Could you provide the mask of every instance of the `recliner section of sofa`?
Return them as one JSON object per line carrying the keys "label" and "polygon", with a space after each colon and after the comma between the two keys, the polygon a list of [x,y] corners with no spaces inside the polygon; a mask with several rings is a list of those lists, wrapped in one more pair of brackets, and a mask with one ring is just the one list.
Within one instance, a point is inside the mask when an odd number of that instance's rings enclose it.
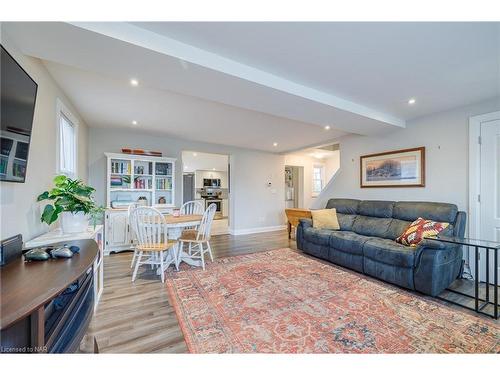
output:
{"label": "recliner section of sofa", "polygon": [[366,201],[350,199],[330,199],[325,208],[336,208],[340,227],[338,231],[313,228],[311,219],[302,219],[297,229],[297,247],[307,253],[317,257],[400,286],[434,296],[450,285],[459,276],[462,260],[462,248],[456,245],[439,243],[434,241],[425,240],[415,248],[407,247],[394,241],[408,225],[419,217],[432,220],[451,223],[443,234],[464,237],[466,214],[458,211],[456,205],[444,203],[422,202]]}

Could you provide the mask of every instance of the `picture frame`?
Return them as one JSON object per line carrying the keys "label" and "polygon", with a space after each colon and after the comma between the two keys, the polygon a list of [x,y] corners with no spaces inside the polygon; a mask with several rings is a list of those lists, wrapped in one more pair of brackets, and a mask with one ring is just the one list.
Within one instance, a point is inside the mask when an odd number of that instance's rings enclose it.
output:
{"label": "picture frame", "polygon": [[404,187],[425,187],[425,147],[417,147],[360,156],[360,188],[381,188]]}

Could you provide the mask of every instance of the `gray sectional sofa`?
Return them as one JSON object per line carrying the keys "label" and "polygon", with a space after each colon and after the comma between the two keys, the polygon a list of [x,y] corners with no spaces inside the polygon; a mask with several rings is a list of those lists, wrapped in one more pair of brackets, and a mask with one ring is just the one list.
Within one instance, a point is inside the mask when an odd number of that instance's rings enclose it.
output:
{"label": "gray sectional sofa", "polygon": [[313,228],[311,219],[301,219],[297,229],[297,247],[304,252],[331,262],[406,288],[435,296],[451,284],[459,275],[462,263],[462,247],[424,239],[416,248],[404,246],[394,241],[410,223],[420,217],[431,220],[451,223],[442,235],[464,237],[466,213],[458,210],[455,204],[427,202],[361,201],[352,199],[329,199],[326,208],[336,208],[340,227],[339,231]]}

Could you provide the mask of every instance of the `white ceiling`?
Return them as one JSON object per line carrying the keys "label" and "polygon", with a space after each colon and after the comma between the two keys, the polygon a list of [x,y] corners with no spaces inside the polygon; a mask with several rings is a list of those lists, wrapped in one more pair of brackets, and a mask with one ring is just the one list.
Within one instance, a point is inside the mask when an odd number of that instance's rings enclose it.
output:
{"label": "white ceiling", "polygon": [[[285,77],[297,83],[371,107],[406,120],[442,110],[476,102],[498,96],[500,92],[500,23],[417,23],[413,22],[377,23],[340,22],[336,23],[276,22],[139,22],[134,25],[238,61],[273,74]],[[412,97],[417,99],[417,105],[409,107],[406,102]]]}
{"label": "white ceiling", "polygon": [[[229,145],[246,148],[277,152],[285,150],[301,148],[305,143],[320,143],[325,139],[346,134],[335,130],[326,131],[320,127],[304,123],[189,96],[143,86],[132,88],[127,80],[122,80],[56,63],[45,61],[45,65],[50,73],[75,104],[87,123],[96,127],[119,128],[139,128],[145,132],[196,141]],[[133,120],[137,121],[139,125],[132,125]],[[278,141],[278,148],[271,144]]]}
{"label": "white ceiling", "polygon": [[287,154],[288,155],[292,155],[304,157],[310,157],[315,159],[324,161],[327,159],[334,157],[338,157],[339,153],[339,150],[332,151],[319,148],[309,148],[297,151]]}
{"label": "white ceiling", "polygon": [[[407,23],[180,23],[49,23],[2,23],[2,29],[24,53],[42,59],[50,72],[68,95],[88,125],[98,127],[129,127],[132,120],[137,120],[141,129],[170,136],[275,152],[284,152],[325,143],[347,133],[376,134],[404,127],[406,120],[499,95],[499,23]],[[140,86],[133,88],[127,83],[131,77],[139,78]],[[406,102],[411,96],[417,99],[416,105],[410,107]],[[323,125],[330,125],[332,129],[325,132]],[[278,147],[271,146],[274,141],[279,143]]]}

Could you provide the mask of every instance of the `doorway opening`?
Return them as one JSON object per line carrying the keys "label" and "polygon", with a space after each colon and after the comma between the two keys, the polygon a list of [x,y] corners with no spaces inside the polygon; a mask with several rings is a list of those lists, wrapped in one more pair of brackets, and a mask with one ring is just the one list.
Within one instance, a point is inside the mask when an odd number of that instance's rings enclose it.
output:
{"label": "doorway opening", "polygon": [[329,144],[322,146],[301,150],[285,155],[285,204],[286,208],[301,208],[308,209],[313,208],[316,199],[330,182],[340,167],[340,149],[338,144]]}
{"label": "doorway opening", "polygon": [[182,151],[183,176],[182,185],[182,202],[195,201],[200,201],[205,209],[211,204],[215,204],[217,208],[216,213],[212,227],[212,235],[226,234],[229,233],[230,217],[230,184],[229,155],[191,151]]}
{"label": "doorway opening", "polygon": [[298,166],[293,166],[285,165],[285,208],[297,208],[302,207],[303,203],[303,169],[305,168]]}

